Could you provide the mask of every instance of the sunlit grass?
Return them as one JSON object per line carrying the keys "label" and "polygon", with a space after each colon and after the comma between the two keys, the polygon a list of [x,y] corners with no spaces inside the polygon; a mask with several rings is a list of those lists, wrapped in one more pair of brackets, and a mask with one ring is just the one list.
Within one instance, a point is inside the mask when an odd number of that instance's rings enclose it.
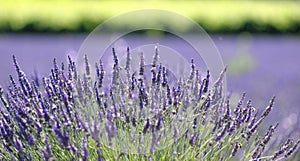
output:
{"label": "sunlit grass", "polygon": [[[173,11],[191,18],[205,28],[209,32],[238,32],[243,30],[247,30],[257,32],[299,32],[300,20],[300,15],[299,2],[295,1],[205,1],[78,1],[65,0],[63,1],[48,1],[32,0],[6,1],[2,0],[0,7],[0,31],[49,31],[53,32],[66,31],[72,32],[79,31],[90,31],[99,24],[108,18],[126,12],[139,9],[163,9]],[[188,31],[189,27],[183,24],[176,26],[184,29]],[[116,25],[115,28],[120,28],[125,27]],[[126,22],[130,24],[130,20],[123,20]],[[153,19],[148,22],[155,22]]]}

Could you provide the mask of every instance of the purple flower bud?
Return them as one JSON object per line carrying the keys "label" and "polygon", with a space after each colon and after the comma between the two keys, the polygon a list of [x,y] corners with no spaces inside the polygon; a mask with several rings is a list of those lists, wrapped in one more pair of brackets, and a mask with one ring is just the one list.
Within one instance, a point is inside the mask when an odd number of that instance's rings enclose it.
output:
{"label": "purple flower bud", "polygon": [[74,74],[74,80],[77,80],[78,78],[76,66],[74,61],[72,64],[74,65],[72,65]]}
{"label": "purple flower bud", "polygon": [[283,146],[280,147],[279,151],[278,151],[273,155],[272,160],[275,160],[276,159],[285,152],[292,146],[293,142],[293,140],[292,139],[288,139]]}
{"label": "purple flower bud", "polygon": [[241,145],[237,140],[234,144],[234,145],[231,155],[234,156],[235,156],[239,148],[240,150],[241,146]]}
{"label": "purple flower bud", "polygon": [[158,72],[156,77],[156,81],[157,85],[159,85],[161,81],[162,65],[161,63],[159,66]]}
{"label": "purple flower bud", "polygon": [[89,64],[87,55],[84,56],[85,62],[85,72],[87,73],[84,73],[88,76],[90,76],[90,65]]}
{"label": "purple flower bud", "polygon": [[205,84],[203,90],[204,93],[207,93],[208,92],[208,88],[210,79],[210,73],[208,69],[207,74],[205,81]]}
{"label": "purple flower bud", "polygon": [[156,129],[159,130],[162,126],[162,118],[161,114],[159,114],[156,124]]}
{"label": "purple flower bud", "polygon": [[131,80],[131,90],[132,92],[135,88],[136,84],[135,74],[133,74]]}
{"label": "purple flower bud", "polygon": [[168,78],[167,77],[168,73],[166,68],[164,66],[163,68],[163,72],[162,85],[164,88],[168,83]]}
{"label": "purple flower bud", "polygon": [[252,155],[252,159],[254,160],[257,160],[261,155],[264,149],[264,147],[258,146],[255,150]]}
{"label": "purple flower bud", "polygon": [[159,57],[159,53],[157,52],[159,51],[157,46],[155,46],[155,53],[153,58],[152,67],[151,71],[154,72],[155,72],[155,69],[157,65]]}
{"label": "purple flower bud", "polygon": [[140,68],[139,73],[140,77],[143,77],[145,69],[145,64],[144,55],[142,51],[140,54]]}
{"label": "purple flower bud", "polygon": [[87,161],[88,159],[89,151],[88,153],[87,144],[87,140],[86,136],[83,136],[82,141],[82,153],[83,161]]}
{"label": "purple flower bud", "polygon": [[245,120],[245,122],[249,123],[247,122],[249,122],[251,117],[252,117],[252,111],[253,113],[255,109],[253,106],[252,108],[251,101],[250,99],[247,103],[247,107],[248,111],[247,116]]}
{"label": "purple flower bud", "polygon": [[196,129],[197,127],[197,118],[194,118],[193,127],[193,129]]}
{"label": "purple flower bud", "polygon": [[261,118],[263,118],[267,116],[270,112],[272,109],[274,103],[275,97],[274,95],[273,97],[270,101],[269,106],[267,106],[267,107],[261,116]]}
{"label": "purple flower bud", "polygon": [[147,134],[146,133],[150,126],[150,122],[149,118],[147,118],[143,129],[143,134]]}
{"label": "purple flower bud", "polygon": [[296,143],[295,145],[294,143],[294,146],[288,150],[286,154],[285,153],[284,157],[287,158],[292,155],[292,154],[296,152],[296,150],[300,143],[300,141],[299,139]]}
{"label": "purple flower bud", "polygon": [[199,90],[198,99],[198,103],[202,98],[202,96],[204,92],[204,87],[206,80],[206,78],[204,78],[200,86]]}
{"label": "purple flower bud", "polygon": [[136,127],[136,121],[135,117],[132,117],[132,126],[135,127]]}
{"label": "purple flower bud", "polygon": [[236,127],[235,123],[231,123],[230,127],[228,131],[231,135],[233,132],[236,128]]}
{"label": "purple flower bud", "polygon": [[188,84],[190,84],[191,85],[195,75],[195,68],[194,59],[191,59],[191,70],[190,75],[188,80]]}
{"label": "purple flower bud", "polygon": [[201,110],[207,111],[209,109],[211,101],[210,92],[201,106],[200,109]]}
{"label": "purple flower bud", "polygon": [[[129,74],[130,68],[131,55],[129,47],[127,47],[127,51],[126,62],[125,70],[126,70],[128,74]],[[129,75],[128,76],[129,79]]]}
{"label": "purple flower bud", "polygon": [[223,119],[226,121],[229,121],[230,117],[230,107],[229,100],[226,100],[226,109],[225,114]]}
{"label": "purple flower bud", "polygon": [[195,132],[191,137],[189,141],[189,144],[193,146],[197,140],[199,136],[199,134]]}
{"label": "purple flower bud", "polygon": [[250,124],[249,122],[248,128],[251,129],[255,123],[257,119],[257,113],[256,113],[253,118],[252,117]]}
{"label": "purple flower bud", "polygon": [[103,84],[104,75],[105,73],[103,65],[101,59],[100,61],[100,65],[98,66],[97,62],[96,65],[96,72],[98,80],[98,87],[101,88],[102,88]]}
{"label": "purple flower bud", "polygon": [[215,138],[215,141],[219,141],[220,140],[225,136],[226,132],[230,126],[230,122],[229,122],[223,127],[222,131],[217,134]]}
{"label": "purple flower bud", "polygon": [[34,145],[36,141],[35,140],[32,136],[33,135],[27,135],[26,139],[28,144],[30,145]]}
{"label": "purple flower bud", "polygon": [[251,128],[250,128],[246,134],[247,134],[246,139],[248,140],[253,134],[256,130],[263,120],[263,118],[261,118],[256,122],[255,122]]}
{"label": "purple flower bud", "polygon": [[275,130],[278,126],[279,124],[278,123],[274,126],[270,126],[269,130],[268,130],[260,144],[261,146],[265,146],[270,140],[270,139],[272,136]]}

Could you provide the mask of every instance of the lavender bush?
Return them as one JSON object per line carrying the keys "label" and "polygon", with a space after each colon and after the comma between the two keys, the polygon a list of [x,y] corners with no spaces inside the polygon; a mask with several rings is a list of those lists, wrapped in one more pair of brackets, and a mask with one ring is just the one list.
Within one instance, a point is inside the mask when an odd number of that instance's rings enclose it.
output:
{"label": "lavender bush", "polygon": [[[1,139],[0,160],[96,160],[100,161],[107,160],[257,160],[297,160],[297,154],[300,141],[286,138],[280,141],[276,140],[275,134],[278,123],[270,126],[262,136],[258,132],[264,120],[272,110],[275,97],[271,99],[269,104],[261,114],[252,106],[251,100],[247,101],[244,93],[235,107],[230,104],[230,98],[224,95],[222,81],[226,68],[221,74],[219,79],[210,86],[211,80],[209,70],[206,75],[201,75],[192,59],[190,76],[179,80],[174,85],[170,85],[168,79],[169,72],[166,67],[158,63],[158,52],[155,52],[151,71],[146,71],[142,53],[139,72],[131,73],[130,68],[131,56],[128,48],[126,67],[121,67],[114,49],[112,53],[114,59],[112,78],[107,78],[101,61],[95,64],[96,72],[95,81],[91,73],[91,68],[87,57],[85,57],[86,66],[84,75],[79,75],[74,61],[69,58],[67,67],[63,64],[59,66],[54,58],[50,76],[43,78],[41,83],[39,79],[29,80],[19,66],[15,57],[13,59],[17,74],[17,80],[10,76],[10,82],[6,90],[0,88],[1,107],[0,112],[0,135]],[[153,77],[146,79],[145,72],[151,72]]]}

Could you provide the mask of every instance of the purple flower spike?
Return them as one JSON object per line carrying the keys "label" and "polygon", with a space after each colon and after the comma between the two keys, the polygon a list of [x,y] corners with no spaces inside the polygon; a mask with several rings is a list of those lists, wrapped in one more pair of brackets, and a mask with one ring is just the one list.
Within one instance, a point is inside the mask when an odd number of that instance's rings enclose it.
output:
{"label": "purple flower spike", "polygon": [[83,136],[82,141],[82,157],[83,161],[87,161],[88,159],[89,151],[88,153],[87,144],[87,140],[86,136]]}

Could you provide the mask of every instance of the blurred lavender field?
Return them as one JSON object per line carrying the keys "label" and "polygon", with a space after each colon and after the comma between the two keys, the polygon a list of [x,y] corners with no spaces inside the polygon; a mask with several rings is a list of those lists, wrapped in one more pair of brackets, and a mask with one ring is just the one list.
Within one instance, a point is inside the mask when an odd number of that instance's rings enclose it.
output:
{"label": "blurred lavender field", "polygon": [[[268,121],[277,122],[281,122],[281,129],[287,132],[295,126],[299,133],[300,127],[300,119],[298,118],[300,114],[300,37],[296,36],[268,35],[213,35],[212,38],[220,52],[223,58],[224,63],[229,65],[229,71],[227,75],[227,89],[232,92],[232,99],[236,101],[243,92],[247,92],[247,98],[253,100],[253,105],[261,109],[265,108],[273,95],[277,97],[275,106]],[[32,76],[34,70],[41,75],[48,75],[51,66],[53,58],[57,58],[58,62],[63,62],[68,54],[72,55],[76,52],[87,35],[28,35],[24,34],[20,35],[9,34],[7,35],[0,35],[0,84],[5,87],[8,83],[8,74],[15,75],[12,59],[12,55],[16,55],[20,65],[28,76]],[[160,43],[167,42],[166,45],[171,44],[175,45],[186,53],[192,53],[192,50],[183,45],[176,45],[177,41],[174,37],[165,39],[159,39]],[[129,47],[131,44],[139,45],[141,39],[137,36],[130,37]],[[144,43],[156,41],[156,37],[143,40]]]}

